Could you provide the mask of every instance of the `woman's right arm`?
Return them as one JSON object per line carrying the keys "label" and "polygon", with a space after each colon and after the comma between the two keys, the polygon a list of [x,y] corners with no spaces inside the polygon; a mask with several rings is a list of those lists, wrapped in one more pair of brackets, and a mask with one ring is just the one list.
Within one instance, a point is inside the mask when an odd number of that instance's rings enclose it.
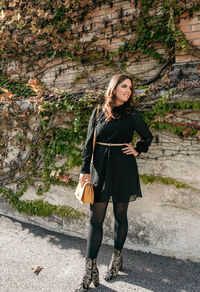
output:
{"label": "woman's right arm", "polygon": [[83,149],[82,156],[82,163],[79,180],[80,180],[81,184],[83,184],[86,180],[90,181],[90,165],[93,149],[93,138],[95,125],[96,113],[96,109],[94,109],[91,115],[88,126],[87,136],[85,144]]}

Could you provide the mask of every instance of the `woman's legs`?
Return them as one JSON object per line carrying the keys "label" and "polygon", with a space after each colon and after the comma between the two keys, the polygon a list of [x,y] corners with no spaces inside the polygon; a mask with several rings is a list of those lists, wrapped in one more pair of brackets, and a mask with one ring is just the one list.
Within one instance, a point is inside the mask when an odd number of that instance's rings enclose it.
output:
{"label": "woman's legs", "polygon": [[122,249],[126,239],[128,230],[128,223],[127,214],[128,206],[129,202],[125,203],[122,202],[118,203],[113,202],[113,206],[115,219],[114,234],[114,247],[115,249],[120,250]]}
{"label": "woman's legs", "polygon": [[128,223],[127,214],[128,204],[130,203],[119,203],[113,202],[113,206],[115,219],[114,236],[114,251],[112,255],[111,261],[109,265],[108,269],[104,276],[104,279],[108,281],[116,277],[119,271],[122,270],[123,262],[122,249],[126,239],[128,228]]}
{"label": "woman's legs", "polygon": [[95,287],[99,285],[99,272],[96,264],[96,260],[100,246],[102,241],[103,233],[103,224],[105,216],[108,203],[104,202],[100,202],[98,203],[96,202],[92,205],[90,205],[90,225],[88,239],[87,244],[87,248],[85,266],[85,272],[81,283],[77,289],[76,288],[75,292],[84,292],[88,291],[90,285],[93,280]]}
{"label": "woman's legs", "polygon": [[87,248],[86,257],[89,258],[94,259],[97,257],[99,249],[101,245],[103,234],[103,224],[108,204],[107,202],[94,202],[94,204],[90,206],[90,225],[88,238],[87,243]]}

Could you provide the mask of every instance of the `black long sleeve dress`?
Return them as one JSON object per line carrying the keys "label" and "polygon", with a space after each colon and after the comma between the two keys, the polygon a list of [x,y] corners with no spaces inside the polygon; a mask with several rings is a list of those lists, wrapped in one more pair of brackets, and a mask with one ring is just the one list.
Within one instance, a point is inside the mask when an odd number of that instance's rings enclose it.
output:
{"label": "black long sleeve dress", "polygon": [[[90,164],[92,153],[93,138],[96,116],[96,109],[94,109],[90,118],[88,128],[88,132],[82,156],[83,161],[81,169],[81,174],[91,173],[91,181],[94,187],[94,202],[111,202],[112,200],[116,202],[127,202],[135,200],[138,197],[142,197],[139,178],[138,170],[135,156],[124,154],[122,150],[125,146],[107,146],[96,144],[95,148],[93,164],[91,168]],[[139,154],[142,152],[147,152],[152,141],[153,137],[142,118],[136,110],[127,111],[125,104],[113,108],[113,113],[115,118],[108,122],[105,119],[103,111],[100,109],[96,124],[96,142],[113,143],[129,143],[132,141],[134,132],[135,131],[141,136],[141,140],[136,145],[135,149]]]}

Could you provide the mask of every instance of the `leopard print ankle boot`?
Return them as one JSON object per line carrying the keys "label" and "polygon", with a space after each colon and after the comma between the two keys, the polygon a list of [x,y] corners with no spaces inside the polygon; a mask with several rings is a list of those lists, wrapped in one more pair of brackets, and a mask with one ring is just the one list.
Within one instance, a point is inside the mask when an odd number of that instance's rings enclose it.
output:
{"label": "leopard print ankle boot", "polygon": [[96,262],[96,259],[93,259],[93,266],[92,271],[93,269],[92,276],[92,280],[95,287],[99,286],[99,273]]}
{"label": "leopard print ankle boot", "polygon": [[123,261],[122,250],[118,250],[114,249],[114,251],[112,255],[111,261],[109,265],[108,269],[104,276],[104,278],[107,282],[108,281],[116,277],[117,276],[119,271],[122,271],[123,265]]}
{"label": "leopard print ankle boot", "polygon": [[86,258],[85,261],[85,272],[81,283],[77,289],[73,292],[87,292],[92,281],[93,281],[95,287],[97,287],[99,284],[99,272],[96,263],[96,259]]}

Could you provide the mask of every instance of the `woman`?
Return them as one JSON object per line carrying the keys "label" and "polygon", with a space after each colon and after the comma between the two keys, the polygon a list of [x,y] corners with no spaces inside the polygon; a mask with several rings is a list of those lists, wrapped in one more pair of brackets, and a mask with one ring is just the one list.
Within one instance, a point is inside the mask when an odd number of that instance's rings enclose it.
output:
{"label": "woman", "polygon": [[[87,137],[82,156],[83,162],[79,179],[82,185],[86,180],[91,181],[94,187],[94,204],[90,206],[90,226],[87,244],[85,271],[81,284],[75,291],[80,292],[87,291],[92,280],[95,286],[99,286],[99,274],[96,262],[97,255],[102,241],[103,231],[103,224],[108,204],[112,200],[113,206],[115,222],[114,233],[114,249],[110,264],[106,273],[103,278],[108,281],[114,278],[122,268],[122,249],[126,239],[128,229],[127,210],[130,201],[134,200],[138,197],[142,197],[136,160],[134,156],[138,156],[142,152],[147,152],[152,141],[153,137],[143,120],[133,107],[134,103],[133,96],[133,82],[129,75],[122,74],[113,75],[106,92],[104,104],[100,110],[96,121],[96,108],[93,112],[89,121]],[[93,135],[96,123],[96,141],[93,165],[90,176],[90,164],[92,153]],[[134,130],[141,136],[141,140],[137,143],[135,148],[130,144],[133,138]]]}

